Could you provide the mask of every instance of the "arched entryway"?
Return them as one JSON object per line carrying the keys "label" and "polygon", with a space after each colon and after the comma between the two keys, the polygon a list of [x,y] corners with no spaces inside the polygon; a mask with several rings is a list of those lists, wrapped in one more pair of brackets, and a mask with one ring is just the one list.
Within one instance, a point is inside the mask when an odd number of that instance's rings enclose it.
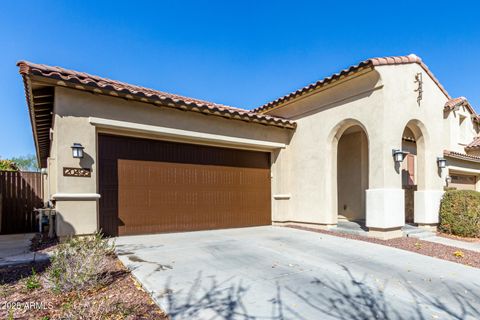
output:
{"label": "arched entryway", "polygon": [[369,171],[368,156],[368,136],[360,125],[351,125],[343,131],[338,141],[337,150],[337,210],[339,220],[346,220],[359,222],[364,225],[366,214],[366,196],[365,192],[368,188]]}
{"label": "arched entryway", "polygon": [[403,132],[402,137],[402,149],[406,154],[405,158],[402,165],[401,174],[402,184],[402,188],[405,192],[405,223],[409,224],[414,223],[414,193],[417,189],[417,184],[416,180],[417,176],[417,166],[416,162],[417,158],[417,146],[415,136],[410,128],[406,127]]}
{"label": "arched entryway", "polygon": [[414,223],[414,197],[416,190],[424,190],[424,174],[425,150],[424,146],[425,142],[424,135],[421,128],[422,124],[415,120],[411,120],[405,127],[402,134],[402,151],[406,153],[405,158],[401,166],[401,180],[402,188],[405,192],[405,223],[410,224]]}

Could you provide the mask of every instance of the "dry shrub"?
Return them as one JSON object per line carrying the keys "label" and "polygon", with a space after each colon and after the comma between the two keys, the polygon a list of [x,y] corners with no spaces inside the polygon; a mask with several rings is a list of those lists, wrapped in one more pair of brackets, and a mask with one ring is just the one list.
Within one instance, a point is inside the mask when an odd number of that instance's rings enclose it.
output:
{"label": "dry shrub", "polygon": [[445,193],[441,202],[440,213],[440,221],[439,230],[446,233],[466,237],[480,237],[480,192],[465,190],[457,190],[453,191],[448,191]]}
{"label": "dry shrub", "polygon": [[94,235],[83,237],[73,237],[58,245],[51,259],[51,264],[46,271],[45,278],[48,287],[58,293],[62,293],[87,289],[103,285],[108,280],[109,274],[107,271],[108,261],[108,256],[114,252],[114,244],[109,244],[108,240],[103,238],[101,234],[98,233]]}

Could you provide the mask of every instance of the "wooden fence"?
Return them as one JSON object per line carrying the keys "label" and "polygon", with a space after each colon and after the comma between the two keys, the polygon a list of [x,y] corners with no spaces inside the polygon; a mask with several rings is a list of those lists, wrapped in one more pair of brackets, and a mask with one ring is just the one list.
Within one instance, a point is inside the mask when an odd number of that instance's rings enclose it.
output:
{"label": "wooden fence", "polygon": [[0,171],[0,234],[5,234],[35,232],[38,231],[36,215],[33,208],[41,208],[43,205],[43,186],[41,173],[35,172],[18,172]]}

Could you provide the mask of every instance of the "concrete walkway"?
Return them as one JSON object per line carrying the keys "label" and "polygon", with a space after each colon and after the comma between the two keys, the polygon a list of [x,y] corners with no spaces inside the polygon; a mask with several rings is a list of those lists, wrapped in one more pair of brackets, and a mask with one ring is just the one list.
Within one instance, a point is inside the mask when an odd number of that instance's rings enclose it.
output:
{"label": "concrete walkway", "polygon": [[[407,224],[402,229],[404,236],[416,238],[426,241],[437,243],[454,247],[461,249],[480,252],[480,240],[472,242],[459,240],[438,236],[437,236],[436,232],[419,227]],[[364,225],[357,222],[343,220],[339,220],[337,226],[330,228],[329,231],[362,236],[368,237],[368,233],[367,229]]]}
{"label": "concrete walkway", "polygon": [[30,251],[31,240],[34,236],[34,233],[28,234],[22,234],[4,235],[0,235],[0,267],[5,266],[15,265],[35,262],[36,261],[44,261],[49,259],[49,255],[42,253],[36,253]]}
{"label": "concrete walkway", "polygon": [[117,252],[121,260],[133,273],[160,306],[169,313],[172,319],[480,319],[480,269],[474,268],[381,245],[289,228],[267,226],[263,227],[141,236],[121,237],[117,239]]}
{"label": "concrete walkway", "polygon": [[480,239],[476,241],[465,241],[444,237],[436,235],[438,234],[434,231],[428,230],[423,228],[410,225],[406,225],[403,229],[405,236],[417,238],[425,241],[442,244],[461,249],[475,251],[480,253]]}
{"label": "concrete walkway", "polygon": [[434,236],[422,239],[426,241],[433,242],[450,246],[455,247],[462,249],[480,252],[480,241],[470,242],[453,239],[448,238],[435,235]]}

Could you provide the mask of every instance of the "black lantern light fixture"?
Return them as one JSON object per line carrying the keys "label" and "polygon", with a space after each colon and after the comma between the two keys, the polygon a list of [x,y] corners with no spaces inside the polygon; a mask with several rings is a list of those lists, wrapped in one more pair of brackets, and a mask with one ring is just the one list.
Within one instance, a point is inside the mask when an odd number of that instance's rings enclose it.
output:
{"label": "black lantern light fixture", "polygon": [[437,157],[437,164],[439,169],[447,168],[446,167],[446,159],[442,157]]}
{"label": "black lantern light fixture", "polygon": [[72,150],[72,154],[73,158],[83,158],[83,151],[84,147],[79,143],[75,143],[71,146]]}
{"label": "black lantern light fixture", "polygon": [[399,149],[393,149],[392,151],[392,155],[396,163],[402,163],[407,153]]}

